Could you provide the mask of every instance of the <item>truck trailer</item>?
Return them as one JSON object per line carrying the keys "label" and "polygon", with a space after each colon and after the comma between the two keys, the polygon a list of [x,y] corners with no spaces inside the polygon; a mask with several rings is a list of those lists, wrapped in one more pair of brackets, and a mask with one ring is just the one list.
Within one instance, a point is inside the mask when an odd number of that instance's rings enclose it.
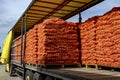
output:
{"label": "truck trailer", "polygon": [[[31,29],[35,28],[35,26],[41,25],[47,19],[55,18],[59,18],[65,20],[77,14],[79,14],[79,22],[81,22],[81,17],[80,13],[85,10],[103,1],[104,0],[55,0],[32,0],[32,1],[28,7],[17,22],[10,31],[11,33],[12,31],[12,40],[10,54],[9,62],[10,68],[10,72],[9,70],[10,76],[16,75],[22,78],[22,80],[106,80],[104,79],[111,80],[119,80],[120,78],[119,72],[114,72],[103,70],[96,70],[98,69],[96,65],[94,65],[95,69],[87,68],[88,69],[80,67],[82,66],[81,62],[73,64],[66,64],[62,64],[63,61],[62,61],[58,64],[50,64],[48,59],[48,63],[46,64],[40,64],[34,63],[34,60],[29,61],[29,59],[27,63],[26,56],[26,48],[29,46],[25,46],[28,44],[30,47],[29,43],[27,42],[27,38],[28,32],[32,34],[29,35],[35,35],[31,33],[33,32],[32,31],[30,32]],[[19,51],[15,51],[16,46],[20,48]],[[32,37],[28,39],[33,41],[33,39]],[[32,57],[27,57],[28,59],[35,56],[30,56]],[[34,54],[34,51],[33,53],[29,51],[29,53]],[[80,49],[80,46],[78,46],[78,49]],[[88,67],[87,64],[84,66]],[[31,46],[33,48],[36,46]],[[38,37],[40,35],[39,33]],[[55,60],[56,62],[58,61],[56,60]],[[42,62],[43,61],[39,62],[42,63]],[[79,54],[80,56],[80,51]],[[49,26],[48,24],[47,26]],[[72,63],[72,61],[70,62]],[[78,31],[79,33],[79,30]],[[79,36],[78,37],[79,39]],[[63,52],[64,54],[64,51]],[[8,65],[8,62],[7,63]]]}

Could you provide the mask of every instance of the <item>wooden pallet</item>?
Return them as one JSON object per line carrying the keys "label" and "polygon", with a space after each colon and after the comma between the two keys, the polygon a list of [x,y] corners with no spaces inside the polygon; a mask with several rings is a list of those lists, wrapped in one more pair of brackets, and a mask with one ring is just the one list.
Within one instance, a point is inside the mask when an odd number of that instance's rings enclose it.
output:
{"label": "wooden pallet", "polygon": [[107,70],[116,71],[120,71],[120,67],[116,67],[108,66],[103,66],[99,65],[99,67],[98,65],[99,69]]}
{"label": "wooden pallet", "polygon": [[33,66],[41,67],[50,68],[65,68],[76,67],[80,67],[78,68],[82,67],[81,64],[40,64],[34,63],[36,64],[26,63],[26,65]]}
{"label": "wooden pallet", "polygon": [[116,71],[120,71],[120,67],[114,67],[108,66],[104,66],[96,64],[84,64],[81,66],[86,68],[86,69],[90,68],[94,68],[98,70],[103,70]]}
{"label": "wooden pallet", "polygon": [[81,67],[81,65],[79,64],[38,64],[39,68],[40,67],[53,68],[60,68],[73,67]]}
{"label": "wooden pallet", "polygon": [[88,68],[92,68],[99,69],[98,65],[96,64],[84,64],[86,69]]}
{"label": "wooden pallet", "polygon": [[27,63],[26,62],[27,65],[32,66],[37,66],[37,64]]}
{"label": "wooden pallet", "polygon": [[80,69],[81,65],[82,64],[65,64],[61,66],[63,67],[61,68],[70,67],[79,67]]}

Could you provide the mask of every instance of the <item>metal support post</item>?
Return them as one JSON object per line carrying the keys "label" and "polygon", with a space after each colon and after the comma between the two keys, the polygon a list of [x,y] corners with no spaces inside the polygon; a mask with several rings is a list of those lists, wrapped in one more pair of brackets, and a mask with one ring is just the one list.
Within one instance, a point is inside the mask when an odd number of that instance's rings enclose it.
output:
{"label": "metal support post", "polygon": [[26,43],[26,33],[27,21],[27,14],[26,12],[24,19],[25,20],[24,25],[24,38],[23,42],[24,40],[24,44],[23,57],[23,72],[24,70],[23,75],[23,80],[25,79],[25,71],[26,73],[25,66],[26,66],[25,63],[25,55]]}
{"label": "metal support post", "polygon": [[82,22],[81,13],[79,13],[79,22]]}
{"label": "metal support post", "polygon": [[23,33],[24,27],[24,17],[22,17],[22,21],[21,28],[21,66],[23,63],[22,64],[23,57],[22,59],[23,54],[22,56],[23,45],[22,47],[23,41],[23,35],[24,31]]}
{"label": "metal support post", "polygon": [[[81,40],[80,29],[78,27],[78,40],[80,43],[78,44],[80,44],[78,48],[79,48],[80,52],[79,53],[79,60],[80,64],[79,67],[83,66],[82,65],[81,54]],[[81,13],[79,13],[79,22],[80,24],[82,20],[81,16]]]}

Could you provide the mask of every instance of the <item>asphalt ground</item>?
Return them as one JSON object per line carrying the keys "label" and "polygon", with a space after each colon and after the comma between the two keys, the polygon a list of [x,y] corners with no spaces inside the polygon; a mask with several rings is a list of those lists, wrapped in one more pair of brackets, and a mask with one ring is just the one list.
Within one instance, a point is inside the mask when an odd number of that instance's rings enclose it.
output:
{"label": "asphalt ground", "polygon": [[22,80],[22,79],[16,76],[12,77],[10,77],[8,72],[5,72],[5,65],[0,64],[0,80]]}

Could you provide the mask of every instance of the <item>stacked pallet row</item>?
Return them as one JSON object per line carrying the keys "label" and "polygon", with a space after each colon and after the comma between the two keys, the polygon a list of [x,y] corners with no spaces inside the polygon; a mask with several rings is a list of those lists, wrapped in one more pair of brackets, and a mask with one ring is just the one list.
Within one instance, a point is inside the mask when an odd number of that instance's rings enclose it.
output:
{"label": "stacked pallet row", "polygon": [[[20,61],[21,59],[21,53],[22,51],[22,55],[24,52],[24,48],[23,50],[24,46],[24,34],[23,36],[17,39],[14,43],[14,46],[16,47],[13,48],[14,52],[13,54],[15,54],[14,57],[15,60]],[[21,51],[21,46],[22,46],[22,50]],[[22,42],[22,40],[23,40],[23,41]]]}
{"label": "stacked pallet row", "polygon": [[[16,54],[14,57],[14,60],[19,61],[21,60],[21,57],[17,55],[18,54],[22,53],[21,52],[21,46],[19,45],[20,46],[15,46],[14,49],[14,54]],[[15,45],[20,44],[21,40],[21,38],[20,38],[16,40],[14,44]]]}
{"label": "stacked pallet row", "polygon": [[113,9],[104,15],[100,17],[99,18],[96,24],[97,27],[96,34],[97,46],[96,44],[97,48],[96,46],[97,60],[97,64],[103,66],[118,67],[120,67],[120,8],[113,8]]}
{"label": "stacked pallet row", "polygon": [[72,64],[79,64],[80,63],[79,60],[80,56],[78,46],[79,48],[78,35],[78,29],[74,23],[67,22],[66,25],[66,27],[64,31],[65,32],[64,36],[65,34],[66,39],[65,43],[67,44],[64,44],[67,54],[66,56],[67,58],[64,63],[65,64],[71,64],[72,61]]}
{"label": "stacked pallet row", "polygon": [[[79,53],[78,47],[78,43],[77,39],[78,41],[77,30],[76,31],[77,27],[75,24],[71,23],[69,23],[60,19],[47,19],[49,20],[45,20],[42,24],[39,24],[38,33],[38,64],[54,65],[69,64],[74,65],[72,64],[76,64],[80,63],[77,61],[79,61],[78,57]],[[75,50],[77,51],[72,51]]]}
{"label": "stacked pallet row", "polygon": [[96,20],[98,17],[97,16],[92,18],[91,18],[84,22],[79,25],[80,33],[80,41],[79,41],[81,44],[81,58],[82,64],[96,64],[96,52],[95,51],[96,43],[95,39],[96,41],[96,25],[95,27]]}
{"label": "stacked pallet row", "polygon": [[38,41],[37,29],[37,25],[35,25],[34,28],[31,29],[27,32],[26,37],[26,43],[25,56],[25,62],[31,64],[37,64],[37,57],[38,47],[38,43],[37,45]]}

